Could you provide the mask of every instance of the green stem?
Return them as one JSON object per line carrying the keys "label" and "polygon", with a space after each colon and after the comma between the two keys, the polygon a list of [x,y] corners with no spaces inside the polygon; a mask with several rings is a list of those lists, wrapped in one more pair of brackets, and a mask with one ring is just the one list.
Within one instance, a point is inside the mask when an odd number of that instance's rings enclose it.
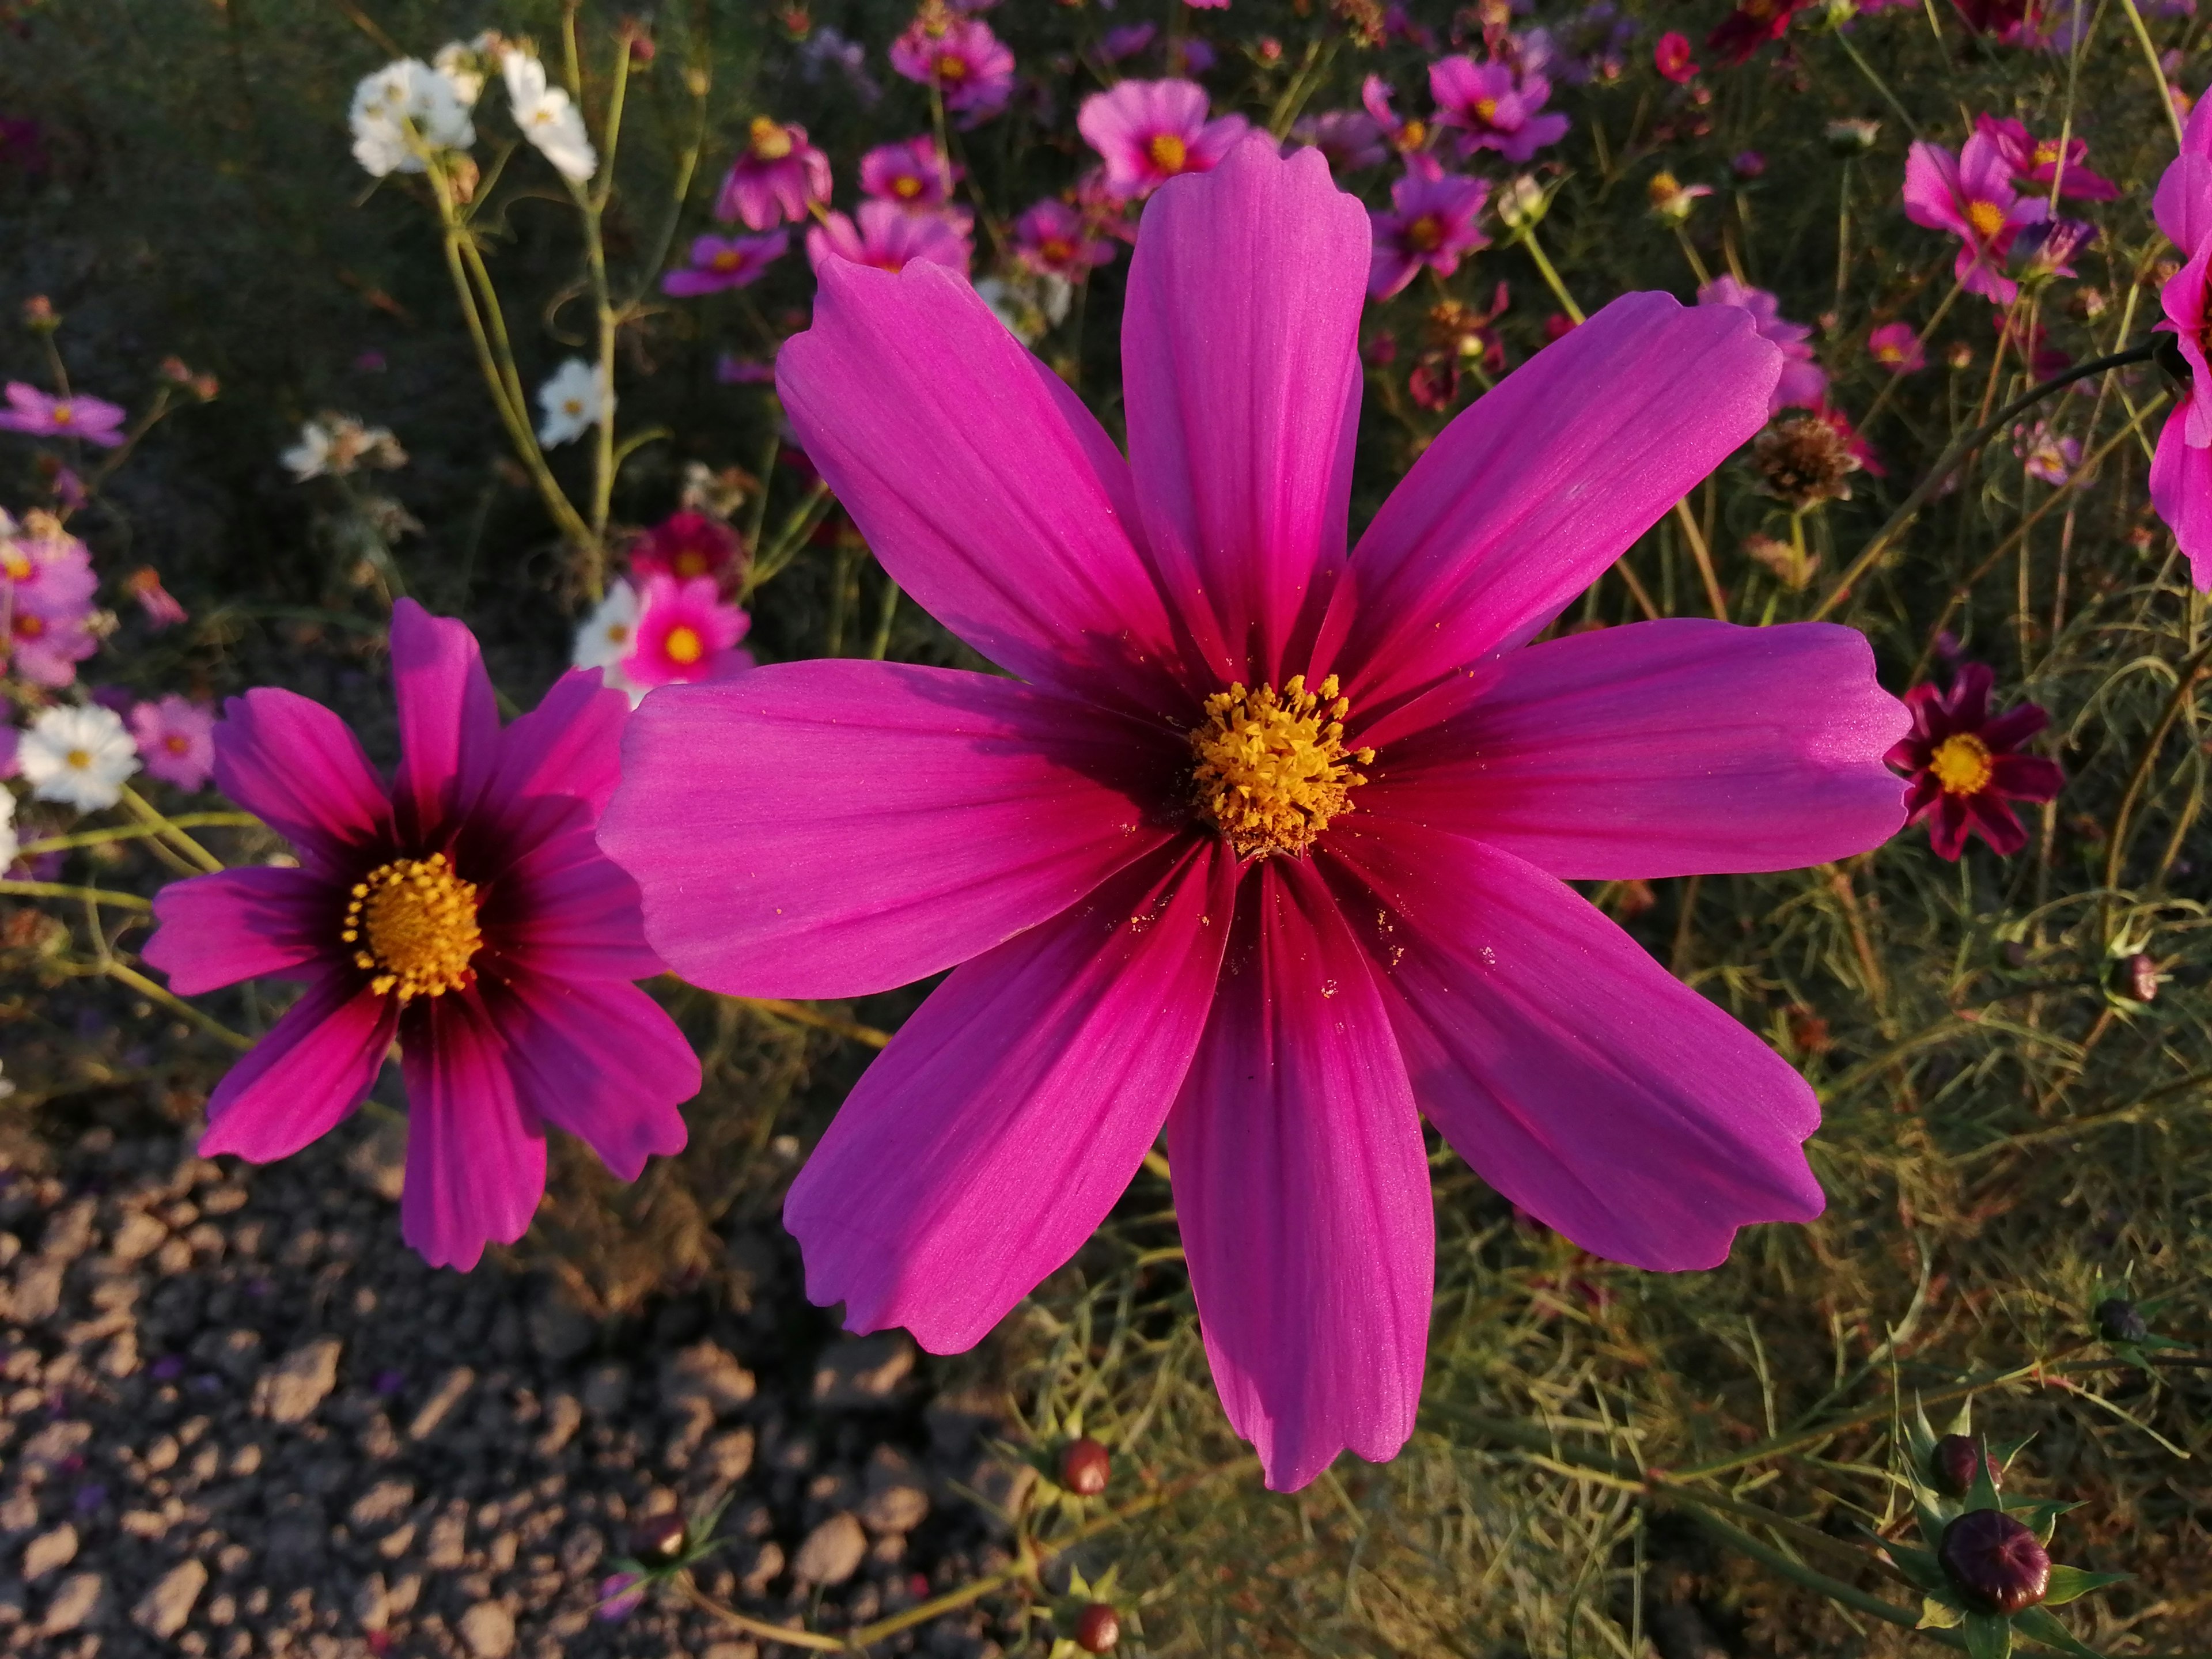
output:
{"label": "green stem", "polygon": [[208,1033],[241,1052],[253,1048],[255,1040],[227,1027],[162,987],[109,957],[100,963],[100,972],[171,1009]]}
{"label": "green stem", "polygon": [[137,895],[85,886],[36,881],[0,878],[0,896],[70,899],[149,914],[152,907],[149,901]]}
{"label": "green stem", "polygon": [[[18,855],[29,856],[141,839],[161,832],[156,829],[143,824],[82,831],[21,843]],[[172,815],[167,822],[174,828],[258,828],[263,821],[246,813],[209,811]]]}
{"label": "green stem", "polygon": [[149,830],[205,872],[212,873],[223,872],[227,866],[127,785],[120,787],[121,802],[148,827]]}
{"label": "green stem", "polygon": [[2135,0],[2122,1],[2151,74],[2156,96],[2165,111],[2174,134],[2178,149],[2185,144],[2185,127],[2181,116],[2174,106],[2159,52]]}
{"label": "green stem", "polygon": [[1533,224],[1527,230],[1522,240],[1542,278],[1571,320],[1578,325],[1586,320],[1585,314],[1569,293],[1558,272],[1541,247]]}
{"label": "green stem", "polygon": [[1911,115],[1887,83],[1863,58],[1847,33],[1837,30],[1833,37],[1864,76],[1890,105],[1910,135],[1916,139],[1919,137],[1918,130]]}

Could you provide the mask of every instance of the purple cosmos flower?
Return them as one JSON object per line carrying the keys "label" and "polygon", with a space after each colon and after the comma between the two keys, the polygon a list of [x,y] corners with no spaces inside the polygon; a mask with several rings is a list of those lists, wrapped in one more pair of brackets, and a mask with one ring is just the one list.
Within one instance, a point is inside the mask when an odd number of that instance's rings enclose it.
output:
{"label": "purple cosmos flower", "polygon": [[668,271],[660,281],[663,292],[673,297],[694,297],[745,287],[758,280],[788,249],[789,232],[780,228],[764,234],[727,238],[703,234],[692,242],[688,266]]}
{"label": "purple cosmos flower", "polygon": [[914,260],[942,264],[966,275],[971,254],[967,214],[955,210],[930,215],[910,213],[890,203],[872,200],[860,203],[854,212],[857,219],[833,211],[808,231],[805,244],[810,262],[818,274],[826,261],[842,260],[896,272]]}
{"label": "purple cosmos flower", "polygon": [[1878,326],[1869,334],[1868,347],[1875,362],[1898,375],[1924,368],[1927,359],[1917,331],[1908,324],[1897,322]]}
{"label": "purple cosmos flower", "polygon": [[2018,751],[2049,722],[2045,710],[2028,702],[1995,719],[1988,708],[1994,673],[1985,664],[1961,665],[1948,694],[1934,684],[1917,684],[1905,694],[1912,731],[1888,751],[1887,762],[1911,780],[1906,802],[1910,823],[1927,822],[1934,850],[1947,860],[1959,860],[1970,833],[1978,833],[2000,855],[2008,856],[2024,848],[2027,836],[2009,801],[2044,802],[2054,799],[2064,784],[2064,773],[2055,761]]}
{"label": "purple cosmos flower", "polygon": [[1364,111],[1340,110],[1301,118],[1291,128],[1291,138],[1319,149],[1336,175],[1380,164],[1390,153],[1379,125]]}
{"label": "purple cosmos flower", "polygon": [[676,1152],[686,1139],[678,1105],[699,1088],[698,1063],[677,1025],[634,981],[661,970],[640,931],[635,886],[596,850],[592,831],[615,781],[626,700],[587,672],[563,677],[536,710],[502,730],[475,641],[466,628],[403,599],[393,610],[391,641],[402,755],[387,787],[337,715],[296,694],[261,688],[230,702],[215,738],[216,780],[223,793],[287,837],[301,866],[241,868],[170,884],[154,901],[159,927],[143,953],[186,996],[265,975],[307,980],[309,988],[215,1091],[199,1151],[264,1162],[290,1155],[335,1127],[364,1097],[397,1038],[410,1107],[402,1236],[433,1265],[473,1266],[487,1243],[520,1238],[543,1195],[548,1126],[578,1134],[619,1177],[634,1180],[649,1154]]}
{"label": "purple cosmos flower", "polygon": [[1638,30],[1635,21],[1621,15],[1613,0],[1597,0],[1565,24],[1553,69],[1559,79],[1571,85],[1616,82],[1626,70],[1627,48]]}
{"label": "purple cosmos flower", "polygon": [[808,143],[805,127],[760,116],[751,122],[747,146],[734,160],[715,204],[714,217],[726,222],[740,221],[755,231],[768,231],[785,221],[805,222],[815,204],[828,202],[832,188],[831,169],[826,154]]}
{"label": "purple cosmos flower", "polygon": [[115,448],[125,441],[120,429],[127,414],[123,408],[99,398],[84,396],[50,397],[26,383],[11,381],[5,386],[6,410],[0,410],[0,429],[54,437],[75,437],[102,447]]}
{"label": "purple cosmos flower", "polygon": [[2002,265],[2021,228],[2047,217],[2048,205],[2043,199],[2021,197],[2014,190],[2012,171],[1990,137],[1978,131],[1955,156],[1946,146],[1917,140],[1909,149],[1903,195],[1906,216],[1917,224],[1959,235],[1962,241],[1954,273],[1966,290],[2007,307],[2017,297],[2017,284],[2004,274]]}
{"label": "purple cosmos flower", "polygon": [[1212,169],[1249,130],[1245,118],[1234,114],[1208,121],[1209,100],[1205,88],[1191,80],[1122,81],[1109,91],[1087,96],[1079,111],[1078,127],[1085,139],[1103,159],[1106,187],[1126,200],[1147,196],[1172,177]]}
{"label": "purple cosmos flower", "polygon": [[1779,301],[1774,294],[1744,284],[1725,274],[1700,288],[1695,296],[1699,306],[1727,306],[1740,308],[1751,314],[1759,335],[1781,349],[1785,362],[1773,391],[1770,413],[1789,407],[1816,408],[1822,404],[1827,382],[1825,372],[1814,361],[1809,326],[1788,321],[1779,315]]}
{"label": "purple cosmos flower", "polygon": [[1110,262],[1119,250],[1114,240],[1092,234],[1084,216],[1069,204],[1049,198],[1035,204],[1013,222],[1014,252],[1026,267],[1037,274],[1058,276],[1072,282],[1082,280],[1091,270]]}
{"label": "purple cosmos flower", "polygon": [[2080,137],[2070,137],[2063,149],[2057,139],[2036,140],[2021,122],[1984,113],[1977,118],[1976,132],[1990,138],[2019,182],[2049,187],[2056,180],[2060,196],[2088,200],[2115,200],[2121,194],[2117,185],[2090,170],[2086,165],[2087,141]]}
{"label": "purple cosmos flower", "polygon": [[2015,428],[2014,451],[2022,460],[2027,475],[2057,488],[2067,484],[2079,462],[2081,452],[2078,440],[2052,434],[2045,422],[2037,422],[2032,426]]}
{"label": "purple cosmos flower", "polygon": [[1489,245],[1489,240],[1475,226],[1490,190],[1486,180],[1448,174],[1431,179],[1410,173],[1396,181],[1392,189],[1393,212],[1372,212],[1373,252],[1368,292],[1370,298],[1384,299],[1403,289],[1425,265],[1448,277],[1455,272],[1462,255]]}
{"label": "purple cosmos flower", "polygon": [[2212,369],[2208,369],[2205,341],[2212,285],[2212,97],[2201,100],[2186,121],[2181,152],[2161,176],[2153,203],[2159,229],[2186,256],[2186,263],[2161,289],[2162,331],[2172,333],[2182,362],[2185,384],[2157,441],[2148,481],[2154,509],[2173,532],[2198,588],[2212,591]]}
{"label": "purple cosmos flower", "polygon": [[1549,83],[1540,74],[1517,77],[1508,65],[1498,63],[1478,64],[1462,54],[1440,60],[1431,66],[1431,86],[1440,125],[1458,129],[1462,155],[1470,156],[1481,149],[1495,149],[1508,161],[1526,162],[1540,149],[1556,143],[1569,131],[1569,118],[1559,113],[1538,113],[1549,94]]}
{"label": "purple cosmos flower", "polygon": [[1157,31],[1154,24],[1148,21],[1108,29],[1101,39],[1099,52],[1101,58],[1109,64],[1118,63],[1141,52],[1150,44]]}
{"label": "purple cosmos flower", "polygon": [[909,210],[933,210],[947,202],[956,174],[953,167],[929,135],[922,135],[902,143],[885,144],[870,150],[862,157],[859,174],[860,188],[868,197],[896,204]]}
{"label": "purple cosmos flower", "polygon": [[168,694],[157,702],[141,702],[130,712],[129,725],[147,774],[191,793],[204,788],[215,766],[213,710],[176,694]]}
{"label": "purple cosmos flower", "polygon": [[972,1346],[1092,1232],[1164,1129],[1189,1272],[1223,1403],[1279,1489],[1309,1482],[1343,1449],[1388,1458],[1412,1430],[1430,1318],[1434,1232],[1421,1112],[1504,1194],[1587,1249],[1651,1268],[1711,1266],[1741,1224],[1811,1217],[1823,1202],[1799,1145],[1818,1120],[1811,1090],[1759,1039],[1667,973],[1565,881],[1788,868],[1878,844],[1903,816],[1881,757],[1907,724],[1853,629],[1668,620],[1527,644],[1679,497],[1763,425],[1781,356],[1734,307],[1686,309],[1657,293],[1622,297],[1475,402],[1432,443],[1347,556],[1345,545],[1370,225],[1318,155],[1253,137],[1209,175],[1170,180],[1147,207],[1123,311],[1127,460],[1079,399],[947,274],[824,266],[812,327],[781,353],[778,386],[798,437],[900,587],[1017,678],[855,659],[776,664],[724,686],[665,689],[633,716],[602,844],[641,881],[650,936],[687,977],[720,990],[778,998],[859,995],[953,969],[859,1084],[791,1191],[785,1218],[805,1250],[808,1294],[863,1331],[903,1324],[933,1352]]}
{"label": "purple cosmos flower", "polygon": [[2076,254],[2096,240],[2100,234],[2094,223],[2059,216],[2023,227],[2013,249],[2021,277],[2032,279],[2074,276],[2075,272],[2070,262]]}
{"label": "purple cosmos flower", "polygon": [[1011,96],[1015,64],[1013,54],[981,21],[925,7],[908,29],[894,40],[888,50],[892,67],[900,76],[939,91],[946,109],[963,114],[962,128],[969,129],[1002,111]]}

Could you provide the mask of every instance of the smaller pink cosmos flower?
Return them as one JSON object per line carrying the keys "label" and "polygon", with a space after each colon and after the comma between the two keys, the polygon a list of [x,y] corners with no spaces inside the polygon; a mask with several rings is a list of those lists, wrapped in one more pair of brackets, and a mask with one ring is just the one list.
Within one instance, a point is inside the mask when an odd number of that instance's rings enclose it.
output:
{"label": "smaller pink cosmos flower", "polygon": [[647,574],[640,585],[641,604],[634,650],[620,663],[621,672],[636,685],[648,689],[669,684],[725,680],[753,666],[753,657],[737,645],[749,629],[750,617],[742,609],[720,602],[717,580],[708,575],[680,581],[666,574]]}
{"label": "smaller pink cosmos flower", "polygon": [[2021,122],[1984,114],[1977,118],[1976,132],[1990,137],[2019,182],[2047,187],[2056,181],[2060,196],[2087,200],[2114,200],[2121,195],[2118,185],[2090,170],[2086,165],[2087,141],[2080,137],[2070,137],[2063,148],[2057,138],[2035,139]]}
{"label": "smaller pink cosmos flower", "polygon": [[859,186],[867,197],[890,202],[911,211],[939,209],[948,200],[957,172],[929,135],[921,135],[908,141],[882,145],[866,152],[860,160]]}
{"label": "smaller pink cosmos flower", "polygon": [[1364,111],[1337,110],[1301,118],[1291,128],[1292,139],[1319,149],[1336,175],[1380,164],[1390,153],[1379,123]]}
{"label": "smaller pink cosmos flower", "polygon": [[104,400],[85,396],[51,397],[24,383],[11,381],[5,386],[6,410],[0,412],[0,428],[50,437],[75,437],[102,447],[115,448],[124,441],[120,428],[127,415],[123,408]]}
{"label": "smaller pink cosmos flower", "polygon": [[1249,129],[1245,118],[1233,114],[1208,121],[1209,99],[1204,88],[1188,80],[1123,81],[1109,90],[1086,97],[1079,111],[1078,127],[1083,137],[1104,160],[1106,188],[1125,200],[1146,197],[1173,176],[1212,171]]}
{"label": "smaller pink cosmos flower", "polygon": [[1765,44],[1783,39],[1795,14],[1813,0],[1743,0],[1707,37],[1706,45],[1725,65],[1736,66],[1747,62]]}
{"label": "smaller pink cosmos flower", "polygon": [[2188,258],[2160,289],[2164,317],[2156,328],[2172,337],[2172,354],[2179,357],[2179,400],[2162,427],[2148,480],[2154,508],[2173,532],[2198,588],[2212,590],[2212,374],[2208,374],[2205,340],[2212,287],[2212,97],[2200,100],[2187,119],[2181,152],[2165,171],[2156,189],[2153,207],[2159,228]]}
{"label": "smaller pink cosmos flower", "polygon": [[216,721],[212,709],[171,693],[156,702],[141,702],[130,712],[129,725],[148,775],[194,793],[204,787],[215,765],[213,735]]}
{"label": "smaller pink cosmos flower", "polygon": [[1069,204],[1053,198],[1035,204],[1014,222],[1014,252],[1025,267],[1036,274],[1057,276],[1071,282],[1080,281],[1095,268],[1110,262],[1119,251],[1114,240],[1091,234],[1084,216]]}
{"label": "smaller pink cosmos flower", "polygon": [[60,688],[76,680],[76,665],[94,654],[99,645],[89,627],[97,580],[91,569],[88,550],[48,514],[33,513],[19,526],[0,514],[0,658],[27,679],[49,688]]}
{"label": "smaller pink cosmos flower", "polygon": [[1408,173],[1392,185],[1393,212],[1370,212],[1375,245],[1367,293],[1371,299],[1384,299],[1402,290],[1425,266],[1447,277],[1455,272],[1462,256],[1490,244],[1475,224],[1488,195],[1488,181],[1450,174],[1431,179]]}
{"label": "smaller pink cosmos flower", "polygon": [[2027,475],[2055,488],[2065,486],[2079,463],[2081,452],[2078,440],[2052,434],[2045,422],[2040,422],[2015,428],[2014,451],[2022,459]]}
{"label": "smaller pink cosmos flower", "polygon": [[1908,324],[1899,322],[1881,325],[1870,332],[1867,344],[1875,361],[1897,375],[1916,372],[1926,367],[1925,353],[1916,331]]}
{"label": "smaller pink cosmos flower", "polygon": [[1470,57],[1462,55],[1442,59],[1431,65],[1431,90],[1438,108],[1437,124],[1459,130],[1459,145],[1463,157],[1489,148],[1510,162],[1528,162],[1538,149],[1559,142],[1571,126],[1565,114],[1539,112],[1549,97],[1549,82],[1539,73],[1517,77],[1509,66],[1498,63],[1475,64]]}
{"label": "smaller pink cosmos flower", "polygon": [[1011,96],[1015,60],[1012,53],[979,18],[956,16],[927,6],[908,29],[892,42],[888,53],[894,70],[902,76],[940,92],[946,109],[962,114],[961,127],[969,129],[1003,110]]}
{"label": "smaller pink cosmos flower", "polygon": [[750,286],[788,250],[789,232],[780,229],[764,234],[727,238],[703,234],[693,241],[688,266],[668,271],[660,281],[663,292],[673,297],[694,297]]}
{"label": "smaller pink cosmos flower", "polygon": [[735,532],[721,520],[695,511],[678,511],[652,528],[630,548],[629,556],[632,571],[641,578],[659,574],[685,583],[705,575],[721,584],[739,569],[743,547]]}
{"label": "smaller pink cosmos flower", "polygon": [[928,215],[907,212],[891,203],[872,200],[859,204],[854,217],[831,211],[807,233],[805,246],[811,264],[818,272],[825,260],[842,259],[896,273],[915,260],[941,264],[966,274],[972,252],[968,234],[969,221],[964,211],[951,210]]}
{"label": "smaller pink cosmos flower", "polygon": [[1407,155],[1423,149],[1430,136],[1427,125],[1417,118],[1400,118],[1392,107],[1393,89],[1380,76],[1368,75],[1362,82],[1362,106],[1391,147]]}
{"label": "smaller pink cosmos flower", "polygon": [[1964,289],[2007,307],[2017,297],[2018,285],[2002,271],[2004,261],[2022,227],[2043,222],[2049,215],[2045,201],[2020,197],[2014,189],[2013,173],[1993,139],[1978,131],[1955,156],[1947,147],[1927,141],[1915,141],[1908,154],[1903,195],[1906,216],[1923,227],[1950,232],[1962,239],[1954,272]]}
{"label": "smaller pink cosmos flower", "polygon": [[125,586],[141,606],[151,630],[156,632],[188,620],[188,613],[179,601],[167,591],[156,569],[149,565],[141,568],[125,580]]}
{"label": "smaller pink cosmos flower", "polygon": [[805,129],[794,124],[781,124],[763,114],[750,123],[747,147],[738,154],[726,176],[714,210],[715,217],[726,222],[741,221],[754,231],[766,231],[786,221],[805,222],[813,204],[828,201],[832,189],[832,175],[827,155],[808,143]]}
{"label": "smaller pink cosmos flower", "polygon": [[2009,856],[2025,847],[2027,835],[2008,802],[2041,803],[2057,797],[2065,776],[2057,763],[2019,750],[2049,722],[2045,708],[2027,702],[1994,719],[1988,709],[1994,673],[1985,664],[1961,665],[1948,694],[1932,684],[1917,684],[1905,694],[1912,730],[1886,754],[1887,763],[1909,778],[1907,823],[1928,822],[1933,849],[1947,860],[1958,860],[1970,833],[1978,834],[2000,855]]}
{"label": "smaller pink cosmos flower", "polygon": [[0,652],[0,664],[11,663],[15,672],[32,683],[54,690],[69,684],[76,678],[76,665],[95,653],[99,643],[88,627],[85,614],[48,613],[29,601],[18,599],[9,619],[9,634]]}
{"label": "smaller pink cosmos flower", "polygon": [[1733,306],[1750,313],[1759,335],[1781,349],[1784,361],[1781,374],[1771,396],[1770,413],[1789,407],[1817,408],[1825,395],[1826,374],[1814,359],[1810,327],[1781,318],[1776,295],[1740,283],[1731,275],[1724,275],[1698,289],[1696,298],[1700,306]]}
{"label": "smaller pink cosmos flower", "polygon": [[1698,65],[1692,60],[1691,44],[1686,36],[1678,32],[1670,32],[1662,35],[1655,46],[1654,54],[1655,67],[1662,76],[1678,84],[1686,84],[1698,73]]}

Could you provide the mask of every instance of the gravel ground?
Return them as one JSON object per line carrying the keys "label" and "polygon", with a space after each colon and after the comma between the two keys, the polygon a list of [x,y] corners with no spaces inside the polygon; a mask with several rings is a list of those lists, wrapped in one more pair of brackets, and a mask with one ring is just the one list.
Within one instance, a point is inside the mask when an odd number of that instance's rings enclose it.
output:
{"label": "gravel ground", "polygon": [[[902,1334],[845,1339],[804,1305],[795,1253],[769,1228],[726,1239],[735,1290],[666,1297],[636,1318],[597,1323],[577,1311],[548,1279],[486,1264],[467,1276],[428,1269],[400,1243],[394,1205],[400,1132],[356,1124],[284,1164],[259,1169],[194,1158],[188,1140],[90,1132],[46,1174],[0,1173],[0,1650],[75,1658],[423,1656],[457,1659],[684,1654],[708,1659],[755,1659],[756,1648],[694,1608],[653,1601],[617,1622],[594,1617],[600,1584],[641,1517],[731,1498],[702,1587],[755,1617],[832,1630],[895,1610],[1006,1560],[992,1522],[955,1484],[1006,1499],[1020,1472],[989,1457],[989,1396],[937,1389]],[[885,1645],[953,1659],[995,1659],[1004,1632],[969,1612]]]}

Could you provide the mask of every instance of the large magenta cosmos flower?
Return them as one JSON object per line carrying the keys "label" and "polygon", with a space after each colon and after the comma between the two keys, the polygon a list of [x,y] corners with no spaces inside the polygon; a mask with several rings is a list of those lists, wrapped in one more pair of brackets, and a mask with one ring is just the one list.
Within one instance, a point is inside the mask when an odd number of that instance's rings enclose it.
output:
{"label": "large magenta cosmos flower", "polygon": [[1867,848],[1899,826],[1902,789],[1881,759],[1907,724],[1853,630],[1668,621],[1528,643],[1671,504],[1763,424],[1781,359],[1741,312],[1634,294],[1607,307],[1486,395],[1437,439],[1346,555],[1369,220],[1313,149],[1281,158],[1255,137],[1209,174],[1170,180],[1146,211],[1122,327],[1128,460],[1070,392],[947,272],[825,265],[812,327],[780,356],[779,387],[803,444],[902,589],[1014,678],[843,659],[768,666],[726,686],[665,688],[633,716],[601,844],[641,880],[649,936],[677,970],[709,987],[768,997],[849,997],[953,969],[857,1086],[788,1196],[814,1301],[844,1304],[854,1330],[904,1324],[933,1352],[966,1348],[1082,1244],[1166,1128],[1175,1197],[1208,1353],[1228,1413],[1279,1488],[1308,1482],[1342,1449],[1386,1458],[1413,1428],[1432,1296],[1434,1231],[1421,1113],[1502,1192],[1589,1249],[1651,1268],[1715,1265],[1743,1224],[1812,1217],[1823,1202],[1800,1146],[1818,1121],[1810,1089],[1757,1038],[1668,974],[1563,881],[1778,869]]}
{"label": "large magenta cosmos flower", "polygon": [[2188,118],[2180,152],[2162,174],[2153,201],[2156,223],[2186,262],[2161,288],[2162,331],[2172,335],[2181,362],[2177,400],[2158,440],[2148,482],[2154,507],[2172,531],[2199,589],[2212,589],[2212,363],[2208,363],[2206,340],[2212,325],[2212,99],[2201,100]]}
{"label": "large magenta cosmos flower", "polygon": [[403,754],[388,787],[335,714],[294,693],[263,688],[231,701],[215,737],[217,786],[288,838],[299,866],[240,868],[172,884],[155,901],[160,927],[143,952],[187,996],[260,975],[307,980],[309,988],[214,1091],[200,1151],[265,1162],[290,1155],[331,1130],[363,1099],[396,1038],[410,1103],[402,1234],[434,1265],[474,1266],[487,1242],[520,1238],[543,1196],[548,1126],[579,1135],[618,1176],[634,1180],[649,1154],[680,1151],[686,1132],[677,1106],[698,1091],[701,1070],[680,1030],[634,981],[661,967],[641,933],[635,886],[596,848],[592,830],[615,783],[626,700],[590,672],[567,675],[533,711],[502,730],[476,642],[465,627],[400,601],[390,637]]}

